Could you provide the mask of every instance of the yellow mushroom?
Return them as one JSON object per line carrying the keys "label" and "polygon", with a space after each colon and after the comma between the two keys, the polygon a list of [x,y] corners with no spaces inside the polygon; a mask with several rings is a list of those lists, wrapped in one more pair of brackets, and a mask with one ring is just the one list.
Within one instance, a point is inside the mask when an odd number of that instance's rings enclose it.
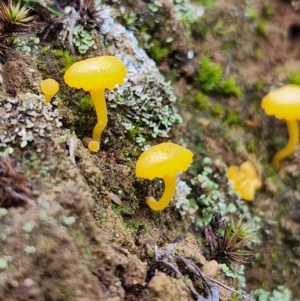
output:
{"label": "yellow mushroom", "polygon": [[193,153],[189,150],[177,144],[166,142],[154,146],[142,153],[139,158],[136,164],[136,177],[146,178],[151,180],[157,177],[164,179],[165,190],[159,201],[157,201],[151,196],[146,198],[146,202],[150,208],[156,211],[162,210],[168,205],[175,193],[176,183],[176,174],[181,171],[186,171],[190,163],[192,163],[193,157]]}
{"label": "yellow mushroom", "polygon": [[256,190],[258,190],[263,185],[259,176],[256,168],[253,163],[249,161],[245,161],[240,167],[236,166],[230,166],[227,170],[227,176],[230,181],[232,181],[234,191],[240,194],[242,199],[249,201],[251,201],[254,199]]}
{"label": "yellow mushroom", "polygon": [[52,98],[59,90],[59,83],[53,79],[49,78],[47,79],[42,81],[40,85],[41,89],[45,96],[46,103],[50,102]]}
{"label": "yellow mushroom", "polygon": [[281,161],[285,158],[289,156],[294,152],[299,140],[299,132],[297,120],[300,119],[300,86],[294,85],[286,85],[267,94],[262,100],[262,107],[265,111],[267,115],[274,115],[278,119],[285,119],[289,135],[289,139],[285,147],[274,155],[272,162],[273,166],[279,167]]}
{"label": "yellow mushroom", "polygon": [[[105,89],[114,89],[117,84],[123,84],[127,73],[124,65],[117,57],[111,56],[97,56],[99,57],[90,58],[73,64],[66,72],[64,76],[65,83],[72,87],[79,89],[81,88],[86,91],[89,91],[94,104],[97,116],[97,123],[94,128],[92,138],[94,140],[93,144],[89,144],[88,148],[93,152],[98,151],[100,145],[101,135],[107,124],[107,110],[105,98]],[[95,141],[99,146],[95,147]]]}

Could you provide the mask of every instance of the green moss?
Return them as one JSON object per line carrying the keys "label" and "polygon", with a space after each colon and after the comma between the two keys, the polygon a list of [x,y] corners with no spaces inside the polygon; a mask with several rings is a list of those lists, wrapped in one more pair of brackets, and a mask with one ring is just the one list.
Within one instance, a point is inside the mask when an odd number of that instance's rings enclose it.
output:
{"label": "green moss", "polygon": [[208,56],[205,55],[201,57],[196,78],[196,83],[200,85],[200,89],[206,92],[216,92],[227,95],[233,95],[237,97],[241,97],[243,93],[241,89],[236,82],[234,78],[230,77],[225,79],[223,79],[224,74],[223,69],[221,65],[213,62],[211,60]]}
{"label": "green moss", "polygon": [[125,224],[126,226],[131,232],[136,233],[140,226],[143,225],[143,229],[144,229],[146,233],[149,233],[150,229],[149,230],[149,226],[144,225],[144,222],[140,220],[136,221],[127,220],[126,222],[125,220]]}
{"label": "green moss", "polygon": [[111,202],[111,207],[113,211],[114,211],[116,215],[123,219],[123,217],[127,215],[132,213],[132,209],[128,204],[124,204],[124,206],[122,207],[116,204],[112,203]]}
{"label": "green moss", "polygon": [[259,15],[258,11],[253,7],[248,7],[245,12],[245,15],[248,20],[253,21],[257,19]]}
{"label": "green moss", "polygon": [[241,89],[237,84],[234,78],[230,77],[221,82],[218,88],[218,91],[223,94],[228,95],[233,95],[239,98],[240,97],[241,97],[243,93]]}
{"label": "green moss", "polygon": [[272,6],[269,2],[265,1],[263,5],[262,12],[263,17],[267,19],[269,19],[273,17],[274,13],[274,9],[273,4]]}
{"label": "green moss", "polygon": [[129,136],[130,140],[134,142],[138,136],[142,134],[142,128],[138,126],[134,125],[136,126],[132,126],[127,132]]}
{"label": "green moss", "polygon": [[253,56],[256,60],[257,59],[263,56],[263,49],[259,48],[256,48],[254,51]]}
{"label": "green moss", "polygon": [[239,301],[240,300],[240,296],[237,294],[236,294],[232,296],[230,300],[231,301]]}
{"label": "green moss", "polygon": [[63,73],[72,65],[76,62],[76,58],[71,55],[68,51],[64,51],[60,49],[58,49],[53,52],[53,53],[56,58],[60,58],[61,60],[62,68],[61,72]]}
{"label": "green moss", "polygon": [[258,78],[256,81],[255,86],[258,91],[262,91],[264,87],[264,83],[262,79]]}
{"label": "green moss", "polygon": [[90,95],[88,94],[87,94],[83,96],[79,99],[79,103],[81,110],[84,110],[82,111],[89,109],[94,108],[94,104],[92,99]]}
{"label": "green moss", "polygon": [[46,71],[47,69],[47,64],[43,61],[38,59],[36,60],[37,68],[42,71]]}
{"label": "green moss", "polygon": [[254,153],[257,150],[258,146],[258,139],[256,138],[252,138],[254,139],[249,140],[247,144],[246,143],[246,148],[248,152]]}
{"label": "green moss", "polygon": [[134,23],[136,21],[137,17],[135,13],[133,12],[126,12],[123,16],[124,19],[126,23],[126,25],[130,25]]}
{"label": "green moss", "polygon": [[240,125],[242,120],[241,121],[240,113],[237,111],[233,110],[229,110],[225,119],[224,124],[225,125]]}
{"label": "green moss", "polygon": [[199,92],[196,94],[195,101],[196,105],[200,107],[200,108],[205,110],[209,108],[211,105],[209,100],[207,96],[201,92]]}
{"label": "green moss", "polygon": [[263,20],[261,20],[261,22],[260,20],[256,26],[256,30],[255,30],[257,34],[258,35],[264,37],[266,37],[268,33],[269,28],[268,24],[269,23]]}
{"label": "green moss", "polygon": [[171,81],[172,83],[176,81],[177,76],[177,72],[176,69],[171,69],[169,73],[170,74],[165,75],[165,79],[167,83],[168,82]]}
{"label": "green moss", "polygon": [[196,0],[198,1],[195,1],[203,6],[209,8],[207,7],[212,7],[216,2],[218,0]]}
{"label": "green moss", "polygon": [[201,89],[206,92],[211,91],[213,91],[220,83],[223,75],[223,71],[221,66],[220,65],[213,62],[211,60],[207,55],[203,55],[205,56],[202,56],[199,62],[198,68],[198,72],[196,78],[196,82],[200,85],[200,89]]}
{"label": "green moss", "polygon": [[162,46],[160,41],[156,40],[157,41],[154,41],[150,47],[149,51],[151,58],[152,58],[156,61],[160,61],[168,55],[169,51],[167,47]]}
{"label": "green moss", "polygon": [[211,110],[211,114],[216,117],[219,117],[224,115],[224,108],[222,104],[218,103],[214,105],[213,105],[210,110]]}
{"label": "green moss", "polygon": [[41,48],[40,53],[43,54],[47,53],[48,52],[50,48],[48,46],[44,46],[46,47]]}
{"label": "green moss", "polygon": [[292,71],[288,71],[287,74],[288,83],[291,84],[295,84],[300,85],[300,70],[294,70]]}

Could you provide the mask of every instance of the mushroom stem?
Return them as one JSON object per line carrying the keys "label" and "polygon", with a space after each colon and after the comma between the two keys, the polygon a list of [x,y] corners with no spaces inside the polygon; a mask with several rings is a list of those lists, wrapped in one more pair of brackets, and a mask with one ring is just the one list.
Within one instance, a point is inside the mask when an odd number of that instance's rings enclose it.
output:
{"label": "mushroom stem", "polygon": [[160,199],[161,200],[156,201],[153,197],[146,197],[146,202],[151,209],[155,211],[158,211],[162,210],[167,207],[169,203],[173,197],[175,193],[176,185],[176,179],[175,175],[174,177],[165,176],[163,179],[165,188],[164,192]]}
{"label": "mushroom stem", "polygon": [[279,169],[280,165],[280,161],[293,153],[298,143],[299,139],[299,131],[298,126],[297,119],[293,119],[291,120],[286,120],[287,127],[288,129],[289,137],[287,145],[281,150],[277,152],[274,156],[272,160],[272,164]]}
{"label": "mushroom stem", "polygon": [[97,116],[97,123],[94,128],[93,131],[92,139],[100,143],[101,135],[107,124],[107,110],[105,97],[104,90],[100,89],[96,91],[91,90],[89,91],[94,104]]}
{"label": "mushroom stem", "polygon": [[49,103],[51,100],[53,96],[54,95],[46,95],[45,93],[45,99],[46,103]]}

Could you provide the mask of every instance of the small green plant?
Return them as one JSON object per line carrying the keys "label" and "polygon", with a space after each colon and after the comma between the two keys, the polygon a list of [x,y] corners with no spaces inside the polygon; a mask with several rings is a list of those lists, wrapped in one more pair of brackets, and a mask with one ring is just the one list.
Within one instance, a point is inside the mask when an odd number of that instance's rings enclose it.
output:
{"label": "small green plant", "polygon": [[266,1],[265,1],[263,5],[262,13],[263,17],[267,18],[265,19],[270,19],[274,14],[274,8],[271,4]]}
{"label": "small green plant", "polygon": [[228,228],[228,236],[231,237],[236,234],[236,239],[239,241],[245,241],[247,245],[252,244],[256,244],[259,242],[258,239],[258,228],[254,227],[250,222],[244,222],[243,219],[239,219],[237,222],[233,222],[231,219]]}
{"label": "small green plant", "polygon": [[253,57],[256,59],[258,59],[263,56],[263,49],[259,48],[257,48],[254,50]]}
{"label": "small green plant", "polygon": [[44,71],[47,70],[47,65],[44,61],[36,59],[37,68],[40,70]]}
{"label": "small green plant", "polygon": [[253,153],[257,150],[259,142],[258,139],[254,138],[252,139],[251,139],[247,142],[246,147],[247,151],[251,153]]}
{"label": "small green plant", "polygon": [[207,109],[210,107],[210,102],[207,96],[201,92],[199,92],[196,94],[195,101],[197,105],[198,106],[202,109],[206,110]]}
{"label": "small green plant", "polygon": [[266,37],[268,33],[268,23],[266,21],[262,20],[261,21],[260,20],[256,26],[256,29],[255,30],[257,34],[258,35],[264,37]]}
{"label": "small green plant", "polygon": [[169,52],[168,48],[162,46],[160,41],[156,40],[151,44],[151,45],[149,50],[151,58],[152,58],[156,61],[160,61],[167,56]]}
{"label": "small green plant", "polygon": [[207,55],[203,55],[205,56],[202,56],[199,63],[198,72],[196,79],[196,81],[200,86],[201,89],[206,92],[212,91],[217,87],[218,87],[221,81],[223,74],[222,66],[211,61],[211,60]]}
{"label": "small green plant", "polygon": [[234,78],[230,77],[221,82],[219,85],[218,89],[220,93],[222,93],[226,95],[233,95],[239,98],[243,94],[241,89],[237,84]]}
{"label": "small green plant", "polygon": [[216,2],[218,0],[198,0],[197,2],[203,6],[208,8],[213,6]]}
{"label": "small green plant", "polygon": [[294,70],[292,71],[288,71],[287,74],[288,83],[291,84],[293,84],[300,85],[300,71],[298,70]]}
{"label": "small green plant", "polygon": [[260,78],[258,78],[255,83],[255,86],[258,91],[262,91],[264,87],[264,83],[262,79]]}
{"label": "small green plant", "polygon": [[30,10],[26,5],[21,5],[20,1],[15,4],[10,0],[7,5],[3,2],[2,1],[1,8],[0,12],[1,10],[0,16],[1,14],[1,19],[6,20],[13,23],[18,24],[26,23],[32,20],[33,20],[33,16],[29,16]]}
{"label": "small green plant", "polygon": [[125,19],[126,25],[130,26],[128,25],[134,24],[135,20],[136,22],[137,17],[135,13],[133,12],[127,12],[123,15],[124,21]]}
{"label": "small green plant", "polygon": [[79,99],[79,103],[80,107],[83,111],[91,108],[94,108],[94,104],[92,98],[91,99],[90,95],[85,95]]}
{"label": "small green plant", "polygon": [[53,53],[55,57],[60,58],[61,58],[61,62],[63,67],[61,71],[63,73],[72,65],[76,62],[76,58],[69,53],[68,51],[64,51],[60,49],[58,49],[53,52]]}
{"label": "small green plant", "polygon": [[224,122],[224,125],[228,125],[226,126],[233,125],[237,125],[241,124],[242,120],[240,116],[240,113],[234,110],[229,110]]}
{"label": "small green plant", "polygon": [[218,103],[214,105],[213,105],[210,110],[211,110],[211,114],[216,117],[219,117],[224,115],[224,108],[222,104]]}
{"label": "small green plant", "polygon": [[254,291],[251,292],[251,295],[257,299],[255,300],[262,301],[300,301],[300,299],[293,298],[292,292],[287,288],[286,288],[283,286],[279,286],[271,292],[266,291],[263,289],[258,289]]}
{"label": "small green plant", "polygon": [[245,16],[248,20],[253,21],[257,19],[259,15],[257,10],[253,7],[248,7],[245,12]]}
{"label": "small green plant", "polygon": [[233,95],[237,97],[242,97],[242,90],[237,84],[234,78],[230,77],[224,79],[224,74],[223,69],[221,65],[213,62],[211,60],[208,56],[205,55],[201,57],[199,64],[198,73],[196,79],[196,83],[200,85],[200,89],[206,92],[216,92],[221,93],[227,95]]}

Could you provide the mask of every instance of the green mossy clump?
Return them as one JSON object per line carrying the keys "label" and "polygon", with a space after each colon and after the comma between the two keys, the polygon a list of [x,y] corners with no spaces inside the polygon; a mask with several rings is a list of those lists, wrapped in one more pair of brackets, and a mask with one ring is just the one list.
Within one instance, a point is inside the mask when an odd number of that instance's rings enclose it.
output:
{"label": "green mossy clump", "polygon": [[200,85],[200,89],[201,89],[205,92],[215,91],[218,86],[221,82],[221,80],[223,76],[223,71],[221,66],[220,65],[213,62],[211,60],[207,55],[205,55],[200,58],[196,80],[196,83]]}
{"label": "green mossy clump", "polygon": [[300,85],[300,71],[298,70],[291,70],[293,71],[288,71],[287,74],[287,79],[289,84],[293,84]]}
{"label": "green mossy clump", "polygon": [[211,105],[211,104],[209,100],[208,96],[207,96],[201,92],[198,92],[196,95],[195,99],[196,105],[200,107],[200,109],[202,109],[207,110]]}
{"label": "green mossy clump", "polygon": [[240,118],[240,113],[237,111],[233,110],[229,110],[224,121],[224,125],[230,126],[231,125],[240,125],[242,121],[241,116]]}
{"label": "green mossy clump", "polygon": [[157,40],[154,40],[149,49],[149,53],[151,57],[152,58],[156,61],[158,62],[165,58],[168,54],[169,53],[169,49],[166,47],[164,45],[163,47],[161,42]]}
{"label": "green mossy clump", "polygon": [[223,116],[225,111],[223,105],[219,103],[216,104],[211,107],[211,114],[216,117],[221,117]]}
{"label": "green mossy clump", "polygon": [[227,78],[224,77],[224,72],[222,66],[212,61],[210,57],[204,54],[200,59],[198,67],[198,70],[196,78],[196,83],[201,88],[199,89],[207,93],[210,92],[214,92],[230,96],[231,95],[240,98],[242,95],[242,89],[239,87],[234,78],[231,77]]}
{"label": "green mossy clump", "polygon": [[75,57],[70,54],[70,52],[62,50],[63,49],[57,49],[53,51],[53,55],[57,58],[59,58],[60,62],[58,62],[62,65],[61,72],[61,73],[65,73],[66,70],[77,61]]}
{"label": "green mossy clump", "polygon": [[221,93],[227,95],[232,95],[238,97],[236,98],[240,98],[241,97],[243,93],[241,89],[237,84],[234,78],[230,77],[228,78],[227,78],[221,82],[218,89],[220,92]]}

